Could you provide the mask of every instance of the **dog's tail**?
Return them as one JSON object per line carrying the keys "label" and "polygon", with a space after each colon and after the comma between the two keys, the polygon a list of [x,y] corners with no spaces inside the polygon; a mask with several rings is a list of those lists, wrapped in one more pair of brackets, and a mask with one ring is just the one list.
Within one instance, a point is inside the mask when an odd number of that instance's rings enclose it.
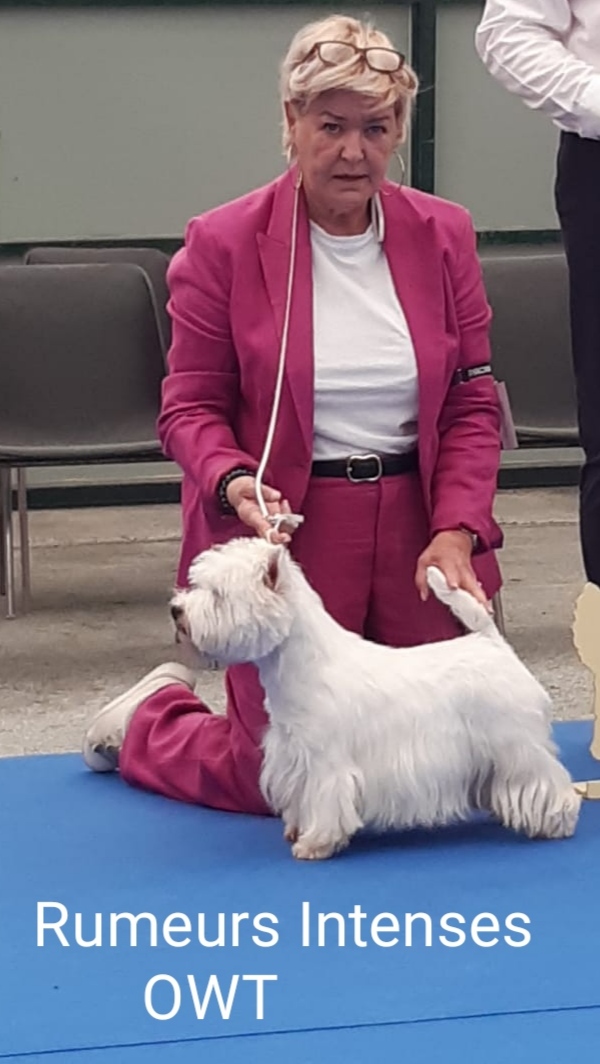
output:
{"label": "dog's tail", "polygon": [[473,595],[462,589],[450,589],[444,575],[439,568],[430,565],[427,569],[427,581],[428,585],[438,599],[449,607],[454,616],[471,632],[479,632],[486,635],[501,638],[493,618],[486,608],[475,599]]}

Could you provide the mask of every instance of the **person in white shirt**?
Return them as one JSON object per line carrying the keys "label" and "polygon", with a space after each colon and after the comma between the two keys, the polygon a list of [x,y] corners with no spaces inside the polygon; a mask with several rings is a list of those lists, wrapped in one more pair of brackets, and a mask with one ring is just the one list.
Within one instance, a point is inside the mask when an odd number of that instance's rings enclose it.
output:
{"label": "person in white shirt", "polygon": [[510,91],[521,96],[527,105],[548,115],[561,130],[557,164],[556,201],[569,268],[573,359],[577,390],[580,440],[586,456],[580,484],[580,521],[583,558],[587,579],[600,586],[600,0],[488,0],[476,33],[475,46],[488,71]]}

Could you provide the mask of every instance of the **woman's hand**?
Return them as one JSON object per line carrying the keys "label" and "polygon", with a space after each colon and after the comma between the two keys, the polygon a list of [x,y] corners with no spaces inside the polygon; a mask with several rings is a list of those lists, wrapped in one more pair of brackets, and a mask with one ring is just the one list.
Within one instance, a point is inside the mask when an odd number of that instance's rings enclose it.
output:
{"label": "woman's hand", "polygon": [[[274,544],[288,544],[291,540],[292,526],[280,525],[280,530],[276,532],[271,524],[262,514],[256,494],[256,482],[254,477],[243,475],[236,478],[228,485],[226,493],[229,504],[234,508],[240,521],[255,531],[258,536],[265,537],[266,532],[270,532],[269,541]],[[289,502],[281,497],[281,492],[271,487],[263,485],[262,492],[269,514],[274,515],[291,513]]]}
{"label": "woman's hand", "polygon": [[428,598],[429,592],[426,577],[426,571],[429,566],[436,566],[443,572],[451,589],[461,588],[469,592],[483,605],[489,609],[489,603],[472,567],[471,561],[472,545],[471,537],[468,532],[459,530],[450,530],[437,533],[418,560],[415,579],[416,586],[423,601]]}

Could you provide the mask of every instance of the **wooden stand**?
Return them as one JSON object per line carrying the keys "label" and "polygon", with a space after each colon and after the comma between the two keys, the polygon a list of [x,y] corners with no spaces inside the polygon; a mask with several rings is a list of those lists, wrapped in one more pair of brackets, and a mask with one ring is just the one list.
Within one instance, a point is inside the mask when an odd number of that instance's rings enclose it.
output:
{"label": "wooden stand", "polygon": [[[573,641],[582,663],[592,672],[594,680],[594,698],[593,711],[594,715],[593,734],[590,750],[591,756],[600,761],[600,588],[593,584],[587,582],[576,603],[573,627]],[[584,799],[600,799],[600,779],[575,783],[575,789]]]}

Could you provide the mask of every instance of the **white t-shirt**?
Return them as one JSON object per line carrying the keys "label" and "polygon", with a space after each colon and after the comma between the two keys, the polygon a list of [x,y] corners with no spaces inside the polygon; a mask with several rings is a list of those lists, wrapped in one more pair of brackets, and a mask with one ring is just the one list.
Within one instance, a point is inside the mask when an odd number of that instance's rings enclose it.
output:
{"label": "white t-shirt", "polygon": [[405,316],[397,296],[385,254],[371,227],[365,233],[354,236],[332,236],[311,222],[315,382],[314,459],[321,460],[345,457],[354,453],[398,454],[414,449],[417,438],[418,392],[415,353]]}

